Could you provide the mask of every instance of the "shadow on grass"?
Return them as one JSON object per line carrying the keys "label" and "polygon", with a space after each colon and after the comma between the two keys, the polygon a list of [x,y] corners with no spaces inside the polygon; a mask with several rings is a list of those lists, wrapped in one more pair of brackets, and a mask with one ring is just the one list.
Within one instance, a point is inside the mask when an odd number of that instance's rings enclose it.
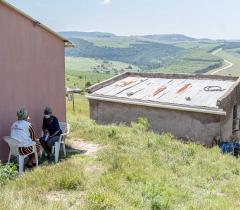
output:
{"label": "shadow on grass", "polygon": [[[67,154],[66,158],[63,153],[63,151],[60,151],[59,158],[59,162],[65,161],[71,158],[76,155],[83,155],[87,153],[89,151],[82,149],[83,150],[79,149],[73,148],[69,146],[66,147]],[[15,168],[11,169],[17,173],[19,169],[18,162],[16,157],[12,157],[9,165],[6,163],[1,165],[6,167],[4,168],[7,168],[9,166],[15,166],[13,167]],[[43,156],[39,157],[39,167],[44,166],[51,165],[56,163],[53,161],[52,162],[47,159],[45,155],[41,155]],[[24,171],[32,171],[32,169],[28,169],[25,167],[24,166]],[[25,165],[27,161],[28,159],[29,158],[25,158],[25,163]],[[14,176],[16,176],[15,174]]]}
{"label": "shadow on grass", "polygon": [[68,157],[64,158],[64,155],[62,151],[60,154],[61,160],[63,159],[61,158],[66,159],[71,158],[71,157],[77,155],[81,155],[82,153],[82,155],[87,153],[88,151],[83,149],[79,149],[73,148],[69,146],[66,147],[67,156]]}

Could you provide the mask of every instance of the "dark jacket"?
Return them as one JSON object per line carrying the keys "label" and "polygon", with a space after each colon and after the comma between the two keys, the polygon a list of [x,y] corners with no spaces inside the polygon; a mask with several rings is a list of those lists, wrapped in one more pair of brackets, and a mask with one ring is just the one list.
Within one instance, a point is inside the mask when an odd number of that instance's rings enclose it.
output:
{"label": "dark jacket", "polygon": [[49,133],[51,137],[55,132],[60,131],[55,135],[59,135],[59,137],[62,133],[61,129],[60,128],[59,122],[57,118],[58,117],[52,116],[49,119],[43,118],[43,124],[42,128],[44,132],[46,129]]}

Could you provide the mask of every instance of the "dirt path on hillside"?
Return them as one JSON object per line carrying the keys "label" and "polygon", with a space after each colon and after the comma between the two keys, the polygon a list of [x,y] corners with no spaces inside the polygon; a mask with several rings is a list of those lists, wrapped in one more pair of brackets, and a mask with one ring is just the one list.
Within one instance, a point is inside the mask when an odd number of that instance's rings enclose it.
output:
{"label": "dirt path on hillside", "polygon": [[76,153],[74,152],[81,154],[85,154],[91,156],[95,156],[97,152],[101,149],[101,146],[98,144],[93,143],[86,141],[82,139],[71,139],[69,142],[70,147],[68,149],[67,147],[67,152],[72,153]]}
{"label": "dirt path on hillside", "polygon": [[[208,74],[213,75],[214,75],[224,70],[231,68],[234,64],[231,62],[225,59],[224,58],[224,62],[227,63],[227,66],[225,66],[221,68],[214,71],[213,70],[208,73]],[[220,48],[218,49],[213,52],[212,51],[212,55],[216,55],[224,49]]]}

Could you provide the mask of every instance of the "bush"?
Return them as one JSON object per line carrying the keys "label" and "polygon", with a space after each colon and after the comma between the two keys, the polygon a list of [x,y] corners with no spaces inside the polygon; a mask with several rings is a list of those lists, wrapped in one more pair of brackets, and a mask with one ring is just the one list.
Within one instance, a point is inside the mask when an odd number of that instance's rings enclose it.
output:
{"label": "bush", "polygon": [[109,130],[108,133],[108,137],[111,138],[116,137],[117,133],[116,129],[113,128]]}
{"label": "bush", "polygon": [[132,127],[135,129],[143,131],[145,131],[149,130],[151,126],[148,120],[149,119],[143,118],[145,117],[142,117],[138,118],[138,119],[136,123],[132,123]]}
{"label": "bush", "polygon": [[15,175],[16,177],[18,173],[16,164],[12,164],[4,165],[0,164],[0,184],[4,184],[7,181],[15,177]]}
{"label": "bush", "polygon": [[87,88],[91,86],[92,86],[91,82],[89,81],[88,80],[85,84],[85,88]]}

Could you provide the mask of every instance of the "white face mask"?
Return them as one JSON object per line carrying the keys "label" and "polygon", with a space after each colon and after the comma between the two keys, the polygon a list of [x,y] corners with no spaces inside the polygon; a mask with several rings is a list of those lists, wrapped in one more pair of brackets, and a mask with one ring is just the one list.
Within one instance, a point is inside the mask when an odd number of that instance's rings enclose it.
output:
{"label": "white face mask", "polygon": [[48,119],[52,116],[50,115],[44,115],[45,118]]}

